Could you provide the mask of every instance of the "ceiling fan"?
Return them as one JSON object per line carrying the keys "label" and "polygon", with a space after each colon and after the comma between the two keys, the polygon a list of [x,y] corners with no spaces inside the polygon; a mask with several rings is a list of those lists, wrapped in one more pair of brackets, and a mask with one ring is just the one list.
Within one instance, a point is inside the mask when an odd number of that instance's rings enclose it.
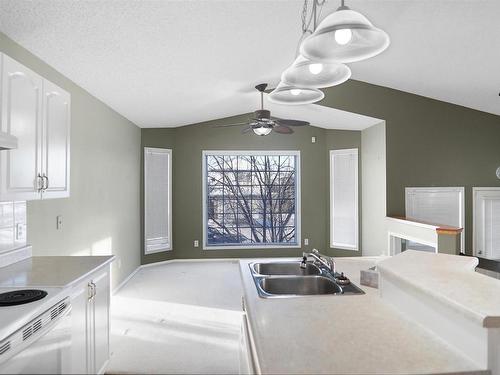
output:
{"label": "ceiling fan", "polygon": [[280,134],[291,134],[295,132],[289,127],[298,126],[306,126],[311,124],[309,122],[289,119],[283,119],[271,116],[270,110],[264,110],[263,99],[263,94],[268,85],[265,82],[254,87],[260,92],[261,98],[261,109],[254,111],[254,116],[247,122],[224,125],[219,125],[214,127],[230,127],[248,125],[242,129],[242,133],[247,133],[252,130],[256,135],[265,136],[269,134],[273,131]]}

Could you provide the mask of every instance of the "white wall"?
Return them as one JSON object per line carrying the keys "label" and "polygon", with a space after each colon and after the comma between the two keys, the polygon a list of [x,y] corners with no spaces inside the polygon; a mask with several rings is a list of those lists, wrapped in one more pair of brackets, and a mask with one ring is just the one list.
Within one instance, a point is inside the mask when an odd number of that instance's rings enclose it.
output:
{"label": "white wall", "polygon": [[[116,286],[140,264],[140,129],[132,123],[4,35],[0,32],[0,50],[71,93],[71,198],[27,202],[28,243],[33,246],[33,255],[103,255],[114,254],[119,258],[112,264],[112,285]],[[63,225],[61,230],[56,229],[56,215],[63,215]]]}
{"label": "white wall", "polygon": [[387,239],[385,219],[386,215],[386,144],[385,121],[379,124],[366,129],[361,132],[361,136],[362,190],[362,252],[363,256],[375,256],[383,254],[387,254],[387,249],[388,243]]}

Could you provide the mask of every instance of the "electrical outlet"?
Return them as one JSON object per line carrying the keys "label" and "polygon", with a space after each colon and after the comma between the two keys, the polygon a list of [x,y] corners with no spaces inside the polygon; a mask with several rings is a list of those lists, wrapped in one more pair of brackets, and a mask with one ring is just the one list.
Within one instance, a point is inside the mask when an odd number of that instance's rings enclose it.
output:
{"label": "electrical outlet", "polygon": [[198,240],[194,240],[193,245],[195,248],[199,247],[199,241]]}
{"label": "electrical outlet", "polygon": [[16,240],[20,240],[24,238],[24,224],[22,223],[17,223],[15,227],[15,238]]}
{"label": "electrical outlet", "polygon": [[304,240],[304,245],[307,246],[309,245],[309,240],[310,239],[306,238]]}
{"label": "electrical outlet", "polygon": [[56,218],[56,229],[58,230],[62,229],[63,224],[63,220],[62,215],[58,215]]}

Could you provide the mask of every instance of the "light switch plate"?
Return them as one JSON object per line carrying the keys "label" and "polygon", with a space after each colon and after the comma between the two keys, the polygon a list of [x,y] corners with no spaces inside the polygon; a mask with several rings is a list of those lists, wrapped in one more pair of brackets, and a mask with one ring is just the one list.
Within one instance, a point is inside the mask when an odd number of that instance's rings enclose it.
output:
{"label": "light switch plate", "polygon": [[309,240],[310,239],[306,238],[304,240],[304,245],[307,246],[309,245]]}
{"label": "light switch plate", "polygon": [[199,241],[198,240],[194,240],[193,245],[195,248],[199,247]]}
{"label": "light switch plate", "polygon": [[62,229],[63,224],[63,220],[62,215],[58,215],[56,218],[56,229],[58,230]]}

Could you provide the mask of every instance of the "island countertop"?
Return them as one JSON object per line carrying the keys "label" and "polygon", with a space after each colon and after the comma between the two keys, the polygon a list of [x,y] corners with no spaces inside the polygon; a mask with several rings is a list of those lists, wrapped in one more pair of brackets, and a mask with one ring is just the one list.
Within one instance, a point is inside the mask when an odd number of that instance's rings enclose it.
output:
{"label": "island countertop", "polygon": [[500,328],[500,282],[496,279],[474,272],[474,270],[478,263],[478,259],[474,257],[438,254],[409,250],[394,257],[389,258],[380,263],[379,270],[399,283],[403,283],[444,303],[461,314],[465,315],[483,327]]}
{"label": "island countertop", "polygon": [[[359,285],[360,270],[369,268],[378,262],[378,258],[336,258],[337,269],[344,272],[350,279],[364,290],[366,294],[362,295],[328,296],[308,296],[291,298],[265,299],[259,297],[248,264],[256,260],[240,260],[240,267],[244,292],[246,309],[259,369],[263,374],[294,373],[369,374],[489,374],[488,370],[482,369],[456,351],[436,336],[407,318],[380,298],[376,289]],[[273,260],[268,258],[260,261],[267,262]]]}
{"label": "island countertop", "polygon": [[11,265],[0,268],[0,287],[21,287],[32,286],[55,287],[65,287],[83,278],[90,273],[107,264],[114,260],[114,255],[109,256],[36,256],[11,264]]}

